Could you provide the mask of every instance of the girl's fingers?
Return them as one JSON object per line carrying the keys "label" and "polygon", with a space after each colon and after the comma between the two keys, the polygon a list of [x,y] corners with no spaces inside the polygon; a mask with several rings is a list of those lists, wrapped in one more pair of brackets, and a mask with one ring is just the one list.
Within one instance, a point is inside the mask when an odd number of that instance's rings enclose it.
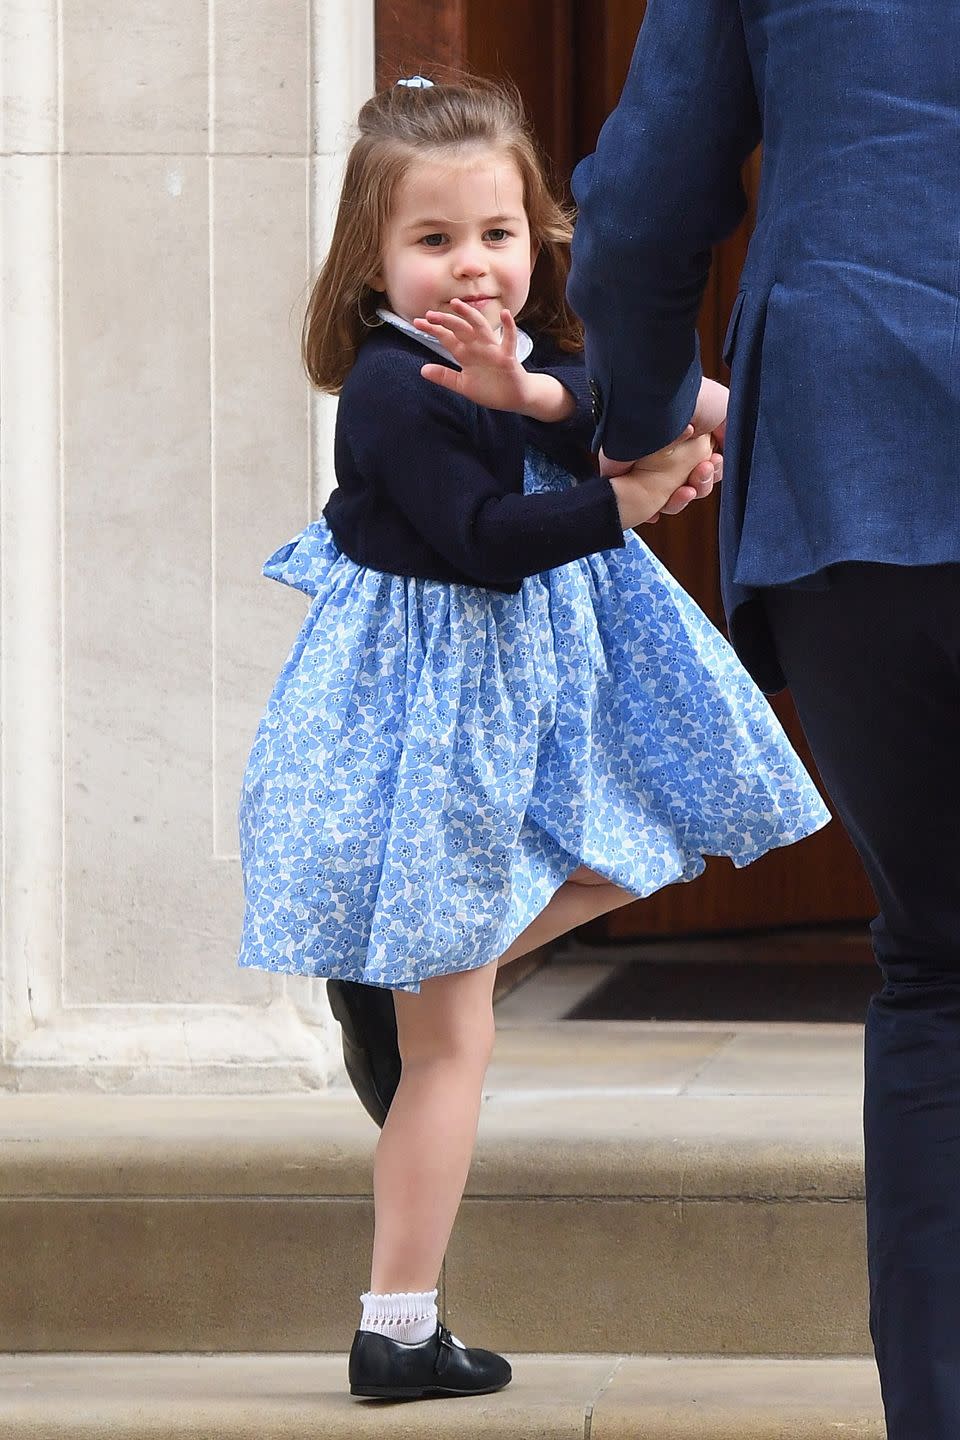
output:
{"label": "girl's fingers", "polygon": [[476,307],[458,299],[454,299],[450,303],[454,311],[454,315],[468,327],[468,333],[477,336],[488,334],[493,335],[492,328],[486,318]]}
{"label": "girl's fingers", "polygon": [[507,357],[513,360],[516,356],[518,335],[516,324],[510,310],[503,308],[500,313],[503,336],[501,343],[501,347]]}
{"label": "girl's fingers", "polygon": [[461,339],[470,339],[474,332],[468,317],[456,312],[452,313],[440,311],[431,311],[427,310],[426,315],[428,322],[442,326],[456,332]]}
{"label": "girl's fingers", "polygon": [[[428,310],[424,317],[414,319],[413,324],[421,332],[435,339],[454,355],[460,363],[465,363],[472,352],[464,347],[493,345],[510,359],[516,358],[517,330],[511,314],[508,310],[501,311],[502,341],[497,335],[487,319],[472,306],[455,299],[450,302],[454,312]],[[473,352],[479,361],[483,354],[482,348]]]}
{"label": "girl's fingers", "polygon": [[417,319],[413,322],[417,329],[430,336],[449,349],[458,343],[462,343],[463,337],[456,335],[454,331],[445,325],[424,320]]}
{"label": "girl's fingers", "polygon": [[453,298],[450,303],[455,313],[461,316],[473,326],[480,326],[485,322],[485,318],[476,307],[459,298]]}
{"label": "girl's fingers", "polygon": [[432,364],[427,364],[421,367],[421,376],[427,380],[444,388],[457,388],[457,379],[460,373],[444,365]]}

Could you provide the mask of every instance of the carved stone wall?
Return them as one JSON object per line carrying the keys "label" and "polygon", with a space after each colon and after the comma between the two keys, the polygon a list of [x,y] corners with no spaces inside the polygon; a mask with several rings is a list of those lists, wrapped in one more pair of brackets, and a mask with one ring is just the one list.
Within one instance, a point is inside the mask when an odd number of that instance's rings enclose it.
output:
{"label": "carved stone wall", "polygon": [[324,250],[351,120],[374,85],[373,0],[1,0],[3,91],[0,317],[2,669],[2,1083],[13,1088],[249,1092],[322,1087],[340,1061],[322,983],[236,970],[241,901],[235,818],[240,773],[261,709],[304,610],[305,598],[259,578],[262,559],[315,515],[331,483],[331,403],[311,399],[298,362],[298,333],[310,275]]}

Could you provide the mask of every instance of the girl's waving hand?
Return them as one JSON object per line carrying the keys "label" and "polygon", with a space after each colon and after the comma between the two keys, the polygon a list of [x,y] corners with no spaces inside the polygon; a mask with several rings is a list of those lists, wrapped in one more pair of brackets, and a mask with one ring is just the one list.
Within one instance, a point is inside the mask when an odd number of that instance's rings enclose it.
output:
{"label": "girl's waving hand", "polygon": [[454,390],[463,397],[488,408],[516,412],[549,422],[566,418],[575,409],[575,403],[564,387],[550,377],[529,374],[517,358],[517,326],[508,308],[500,310],[501,332],[499,336],[477,307],[461,299],[452,299],[451,312],[428,310],[425,317],[414,319],[415,328],[441,343],[460,367],[459,372],[438,364],[425,364],[421,370],[422,377],[435,384]]}

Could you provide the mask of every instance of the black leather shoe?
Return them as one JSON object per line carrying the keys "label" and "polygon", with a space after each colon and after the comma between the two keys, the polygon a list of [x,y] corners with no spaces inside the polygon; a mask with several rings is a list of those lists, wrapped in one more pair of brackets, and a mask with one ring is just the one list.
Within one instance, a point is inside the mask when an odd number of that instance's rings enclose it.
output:
{"label": "black leather shoe", "polygon": [[388,989],[337,979],[328,979],[326,983],[330,1006],[341,1027],[343,1057],[351,1084],[368,1114],[382,1127],[400,1079],[401,1068],[393,993]]}
{"label": "black leather shoe", "polygon": [[439,1324],[436,1334],[420,1344],[403,1343],[374,1332],[357,1330],[348,1362],[351,1395],[396,1400],[489,1394],[502,1389],[512,1380],[512,1369],[504,1358],[494,1352],[460,1347],[445,1327]]}

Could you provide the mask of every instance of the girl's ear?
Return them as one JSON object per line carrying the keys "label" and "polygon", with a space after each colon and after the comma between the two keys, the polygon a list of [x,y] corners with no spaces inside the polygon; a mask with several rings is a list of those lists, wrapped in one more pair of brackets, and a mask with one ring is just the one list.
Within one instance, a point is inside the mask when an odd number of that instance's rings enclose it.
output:
{"label": "girl's ear", "polygon": [[531,271],[532,271],[538,259],[542,247],[540,242],[531,237]]}
{"label": "girl's ear", "polygon": [[378,292],[383,293],[385,288],[383,269],[378,269],[366,278],[364,283],[371,289]]}

